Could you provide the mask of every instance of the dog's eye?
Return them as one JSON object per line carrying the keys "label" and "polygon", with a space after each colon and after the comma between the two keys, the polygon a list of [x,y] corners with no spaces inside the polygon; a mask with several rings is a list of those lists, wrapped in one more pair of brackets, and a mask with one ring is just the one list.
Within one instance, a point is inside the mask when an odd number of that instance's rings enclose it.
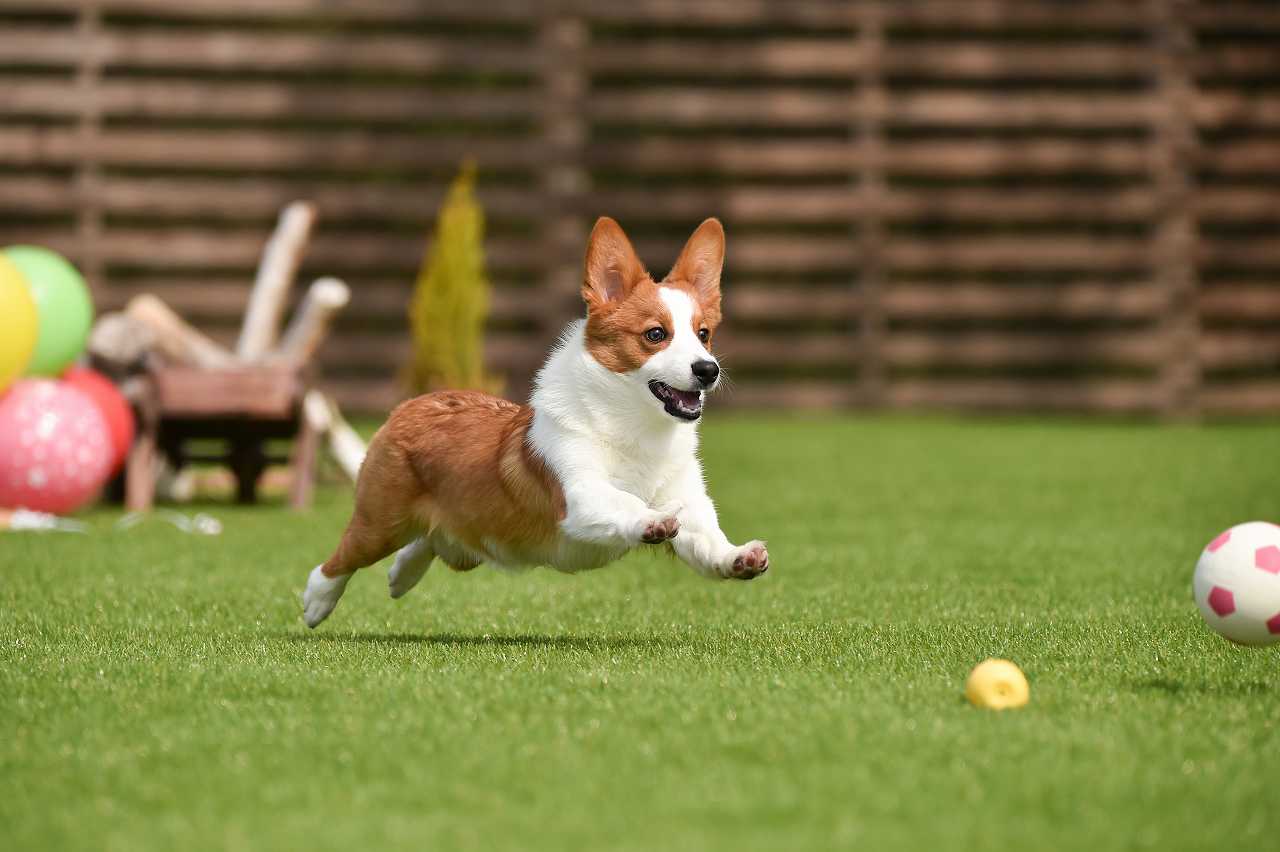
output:
{"label": "dog's eye", "polygon": [[699,340],[705,344],[709,339],[710,335],[709,329],[705,328],[701,328],[698,333]]}
{"label": "dog's eye", "polygon": [[646,340],[652,343],[659,343],[666,339],[667,333],[662,327],[654,327],[643,333]]}

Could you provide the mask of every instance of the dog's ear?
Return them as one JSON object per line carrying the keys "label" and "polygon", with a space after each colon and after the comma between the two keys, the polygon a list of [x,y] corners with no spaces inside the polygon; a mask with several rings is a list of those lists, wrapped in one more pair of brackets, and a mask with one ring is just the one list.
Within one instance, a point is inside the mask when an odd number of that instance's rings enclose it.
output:
{"label": "dog's ear", "polygon": [[638,257],[631,243],[618,223],[610,217],[601,217],[597,221],[590,235],[586,255],[582,295],[589,308],[597,308],[609,303],[623,300],[637,283],[647,278],[648,274]]}
{"label": "dog's ear", "polygon": [[725,234],[721,224],[717,218],[708,218],[696,229],[687,242],[666,280],[687,282],[693,287],[700,301],[705,305],[720,305],[720,281],[725,253]]}

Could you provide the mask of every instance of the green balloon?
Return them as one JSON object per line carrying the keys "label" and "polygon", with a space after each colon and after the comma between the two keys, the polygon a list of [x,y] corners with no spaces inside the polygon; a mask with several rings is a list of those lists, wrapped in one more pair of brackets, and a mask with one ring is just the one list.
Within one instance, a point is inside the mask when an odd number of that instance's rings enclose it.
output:
{"label": "green balloon", "polygon": [[55,252],[38,246],[16,245],[4,248],[4,254],[23,273],[37,307],[38,319],[38,334],[35,348],[26,370],[26,376],[57,376],[75,361],[84,348],[93,318],[92,300],[83,278],[71,263]]}

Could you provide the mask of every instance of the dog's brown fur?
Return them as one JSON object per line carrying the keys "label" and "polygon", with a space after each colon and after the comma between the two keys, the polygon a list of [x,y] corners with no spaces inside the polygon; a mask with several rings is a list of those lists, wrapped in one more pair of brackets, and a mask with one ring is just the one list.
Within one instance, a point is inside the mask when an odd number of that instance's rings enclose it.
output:
{"label": "dog's brown fur", "polygon": [[[708,330],[707,349],[721,318],[718,279],[719,262],[723,255],[724,234],[719,222],[713,219],[703,223],[691,237],[669,275],[661,284],[654,281],[639,260],[632,245],[616,221],[606,217],[599,220],[592,232],[587,253],[583,297],[588,307],[586,338],[588,350],[597,361],[610,370],[621,373],[639,368],[656,352],[669,345],[672,319],[659,293],[660,286],[686,291],[694,307],[692,323],[695,334],[704,327]],[[668,331],[668,337],[656,344],[645,339],[644,332],[658,326]],[[713,261],[716,272],[716,287],[706,286],[704,269],[711,269]]]}
{"label": "dog's brown fur", "polygon": [[[558,521],[564,517],[564,496],[558,483],[524,440],[533,416],[533,409],[476,391],[443,391],[415,398],[399,405],[371,442],[357,483],[355,512],[335,553],[321,568],[328,577],[347,574],[386,557],[420,532],[443,527],[458,541],[482,551],[481,538],[498,530],[514,541],[539,542],[554,538]],[[472,563],[451,565],[462,571],[476,566]]]}

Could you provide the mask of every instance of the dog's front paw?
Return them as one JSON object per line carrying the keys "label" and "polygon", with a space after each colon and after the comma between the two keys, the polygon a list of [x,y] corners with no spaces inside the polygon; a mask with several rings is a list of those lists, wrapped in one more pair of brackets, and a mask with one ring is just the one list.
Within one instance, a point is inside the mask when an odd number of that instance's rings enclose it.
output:
{"label": "dog's front paw", "polygon": [[748,580],[766,572],[769,567],[769,556],[765,543],[757,540],[743,545],[736,550],[724,576],[730,579]]}
{"label": "dog's front paw", "polygon": [[661,517],[644,524],[640,537],[641,542],[647,544],[657,544],[665,542],[675,537],[679,532],[680,524],[678,519],[674,515],[666,517]]}

